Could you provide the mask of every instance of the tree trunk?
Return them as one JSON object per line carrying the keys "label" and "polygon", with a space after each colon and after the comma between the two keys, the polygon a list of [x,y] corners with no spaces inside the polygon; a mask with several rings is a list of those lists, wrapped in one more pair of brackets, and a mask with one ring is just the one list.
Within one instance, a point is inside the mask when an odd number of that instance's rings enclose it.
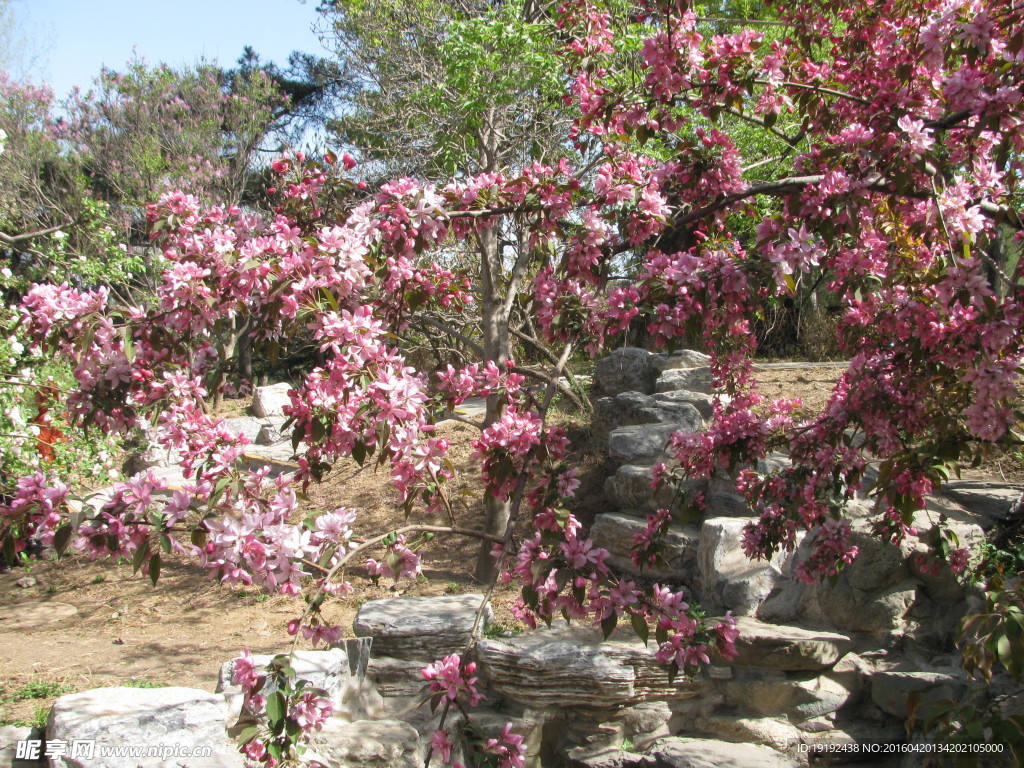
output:
{"label": "tree trunk", "polygon": [[[498,233],[494,228],[481,231],[479,239],[481,271],[481,304],[484,358],[503,368],[509,357],[509,340],[508,319],[504,311],[500,288],[501,272],[501,258]],[[485,516],[484,531],[499,536],[504,534],[510,518],[510,504],[485,492]],[[491,543],[483,541],[478,555],[475,571],[476,580],[486,583],[497,576],[497,562],[491,555]],[[504,399],[498,396],[492,396],[487,399],[484,426],[488,426],[501,419],[504,409]]]}

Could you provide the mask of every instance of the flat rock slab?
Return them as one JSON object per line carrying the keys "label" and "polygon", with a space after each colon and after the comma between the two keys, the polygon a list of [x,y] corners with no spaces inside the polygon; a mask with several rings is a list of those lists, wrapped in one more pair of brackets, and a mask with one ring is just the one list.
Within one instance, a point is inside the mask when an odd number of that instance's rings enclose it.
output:
{"label": "flat rock slab", "polygon": [[706,695],[712,691],[711,683],[700,679],[688,679],[681,675],[671,684],[668,680],[668,666],[655,660],[656,644],[646,647],[638,640],[602,640],[601,634],[588,627],[558,626],[548,629],[542,629],[509,639],[481,641],[477,647],[477,655],[482,669],[497,692],[529,708],[562,707],[611,707],[643,701],[685,699]]}
{"label": "flat rock slab", "polygon": [[17,605],[11,605],[0,608],[0,628],[7,630],[13,630],[30,629],[65,622],[79,612],[75,606],[69,604],[56,602],[45,603],[29,603]]}
{"label": "flat rock slab", "polygon": [[749,744],[737,744],[705,739],[688,739],[675,737],[659,741],[650,753],[656,760],[655,764],[657,768],[753,768],[792,768],[800,763],[768,747]]}
{"label": "flat rock slab", "polygon": [[[428,597],[406,597],[369,601],[362,605],[352,625],[357,637],[373,637],[373,656],[388,656],[401,659],[432,662],[443,656],[461,652],[469,641],[477,613],[485,599],[481,594]],[[479,629],[483,632],[494,616],[489,604],[484,607],[484,616]]]}
{"label": "flat rock slab", "polygon": [[1019,512],[1024,493],[1024,487],[1003,485],[981,481],[950,481],[941,488],[943,494],[976,514],[1003,521],[1009,519]]}
{"label": "flat rock slab", "polygon": [[201,690],[181,687],[142,689],[126,687],[107,687],[64,696],[56,701],[50,713],[46,734],[47,741],[96,740],[96,751],[89,757],[72,757],[71,753],[50,759],[50,768],[136,768],[140,765],[151,766],[173,765],[183,759],[181,753],[158,756],[100,756],[98,747],[149,747],[212,748],[214,753],[211,757],[188,758],[187,763],[194,768],[232,765],[241,768],[243,763],[235,745],[229,741],[226,731],[224,697]]}
{"label": "flat rock slab", "polygon": [[738,666],[752,666],[791,671],[817,671],[833,667],[854,645],[853,638],[837,633],[809,630],[798,627],[762,623],[750,617],[739,617],[736,622],[740,633],[736,643],[738,656],[732,663]]}

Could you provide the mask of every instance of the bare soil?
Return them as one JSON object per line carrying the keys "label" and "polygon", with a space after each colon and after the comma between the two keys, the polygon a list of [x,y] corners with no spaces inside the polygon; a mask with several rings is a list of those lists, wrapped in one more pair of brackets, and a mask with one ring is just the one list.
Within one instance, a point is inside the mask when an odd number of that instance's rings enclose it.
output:
{"label": "bare soil", "polygon": [[[183,685],[213,690],[220,665],[247,647],[255,654],[288,651],[292,638],[285,633],[288,620],[301,614],[305,603],[293,598],[262,595],[257,589],[223,587],[210,580],[197,565],[167,557],[157,587],[145,575],[133,575],[130,567],[107,562],[94,563],[74,554],[58,562],[42,561],[0,575],[0,724],[31,721],[52,702],[53,684],[76,690],[123,684]],[[405,595],[438,595],[483,590],[471,578],[478,542],[445,536],[424,551],[424,578],[411,583],[374,585],[354,577],[355,595],[326,605],[327,617],[349,631],[357,608],[366,600]],[[386,471],[339,464],[324,484],[310,489],[311,509],[332,509],[341,505],[361,510],[357,533],[381,532],[404,524],[403,515],[386,490]],[[808,410],[819,410],[827,401],[841,368],[809,368],[759,371],[764,393],[771,397],[800,397]],[[608,505],[602,490],[604,472],[600,455],[590,440],[587,427],[566,421],[584,481],[575,511],[586,524]],[[452,459],[467,490],[479,488],[470,443],[477,433],[471,426],[447,421],[438,430],[453,445]],[[517,595],[514,585],[497,587],[493,600],[498,625],[511,628],[515,622],[508,610]],[[483,521],[480,496],[472,496],[456,512],[459,526],[479,527]],[[14,699],[31,682],[42,697]],[[27,575],[38,583],[25,589],[15,583]]]}

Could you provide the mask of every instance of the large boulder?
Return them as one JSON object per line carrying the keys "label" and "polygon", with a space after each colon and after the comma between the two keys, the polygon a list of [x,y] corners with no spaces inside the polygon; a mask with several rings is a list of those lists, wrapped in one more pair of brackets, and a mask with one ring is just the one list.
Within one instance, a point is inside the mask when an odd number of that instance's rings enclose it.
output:
{"label": "large boulder", "polygon": [[650,362],[651,355],[644,349],[625,347],[613,351],[610,355],[597,361],[594,369],[592,390],[595,396],[613,397],[623,392],[639,392],[643,394],[653,394],[657,372]]}
{"label": "large boulder", "polygon": [[695,527],[670,524],[663,540],[665,565],[661,567],[640,569],[633,562],[630,556],[634,535],[645,530],[647,526],[645,521],[628,515],[617,513],[604,513],[596,516],[589,535],[596,546],[601,547],[612,553],[607,563],[617,570],[654,579],[667,579],[674,582],[689,583],[694,576],[699,534]]}
{"label": "large boulder", "polygon": [[257,387],[254,392],[252,404],[252,411],[255,416],[261,418],[284,416],[283,408],[291,403],[289,392],[293,387],[287,383],[279,383],[271,385]]}
{"label": "large boulder", "polygon": [[483,632],[492,620],[493,612],[482,594],[465,594],[449,596],[429,597],[404,597],[369,601],[363,604],[354,619],[353,632],[360,637],[373,637],[373,657],[386,656],[408,660],[430,662],[453,653],[461,653],[469,641],[477,614],[483,604],[483,618],[478,631]]}
{"label": "large boulder", "polygon": [[[694,431],[700,430],[703,426],[702,415],[692,403],[680,398],[670,398],[663,395],[651,396],[636,392],[625,392],[612,397],[599,398],[594,403],[593,434],[600,439],[606,439],[611,431],[619,427],[648,424],[667,423],[677,424],[679,430]],[[699,397],[695,395],[694,399],[700,402]]]}
{"label": "large boulder", "polygon": [[[234,766],[242,768],[242,759],[226,732],[224,697],[201,690],[179,687],[144,689],[125,687],[106,687],[63,696],[54,703],[48,719],[46,738],[49,743],[58,742],[95,741],[95,748],[91,754],[76,754],[69,748],[63,755],[49,759],[51,768],[136,768],[141,765],[163,768],[178,765],[184,757],[191,768],[212,768],[216,766]],[[130,747],[145,749],[145,754],[127,755],[100,755],[100,747]]]}
{"label": "large boulder", "polygon": [[529,708],[590,707],[605,708],[644,701],[682,699],[705,696],[713,690],[711,684],[702,678],[689,679],[681,675],[671,684],[668,679],[668,667],[655,659],[656,646],[645,647],[638,639],[603,641],[601,634],[590,628],[560,626],[534,631],[514,638],[481,641],[476,648],[481,670],[496,691],[512,701]]}

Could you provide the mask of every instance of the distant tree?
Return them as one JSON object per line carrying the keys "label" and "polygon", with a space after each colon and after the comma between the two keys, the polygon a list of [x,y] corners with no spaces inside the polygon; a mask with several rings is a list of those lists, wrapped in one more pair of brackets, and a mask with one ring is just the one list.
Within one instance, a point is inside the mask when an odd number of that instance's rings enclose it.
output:
{"label": "distant tree", "polygon": [[176,186],[228,206],[243,203],[258,149],[280,120],[285,99],[266,75],[257,70],[229,75],[222,69],[205,63],[178,71],[164,65],[150,66],[139,59],[128,63],[123,73],[104,69],[88,94],[74,93],[68,104],[69,117],[59,133],[81,157],[93,193],[113,206],[125,230],[132,233],[136,242],[142,235],[144,206],[152,202],[166,185]]}

